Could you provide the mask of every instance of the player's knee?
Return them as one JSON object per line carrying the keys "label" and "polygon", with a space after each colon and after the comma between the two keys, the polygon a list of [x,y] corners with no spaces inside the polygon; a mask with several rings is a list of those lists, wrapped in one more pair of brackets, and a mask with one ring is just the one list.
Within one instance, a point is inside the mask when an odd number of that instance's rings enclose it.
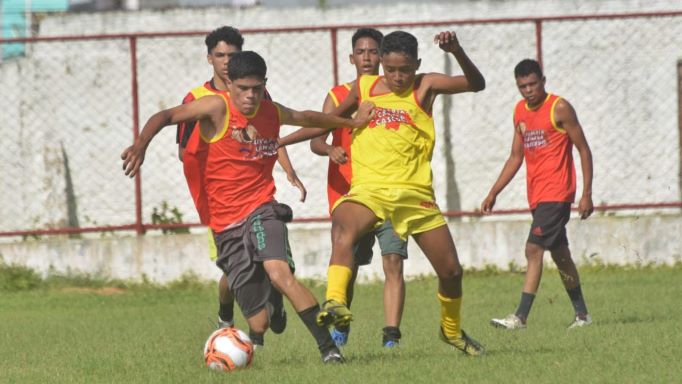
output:
{"label": "player's knee", "polygon": [[389,281],[398,281],[402,279],[403,275],[403,266],[402,259],[398,254],[392,254],[383,256],[383,268],[386,280]]}
{"label": "player's knee", "polygon": [[525,257],[529,263],[535,263],[542,262],[544,252],[544,248],[537,244],[527,242],[525,249]]}
{"label": "player's knee", "polygon": [[459,263],[456,263],[442,269],[442,271],[437,272],[439,279],[444,281],[461,280],[463,276],[463,269]]}

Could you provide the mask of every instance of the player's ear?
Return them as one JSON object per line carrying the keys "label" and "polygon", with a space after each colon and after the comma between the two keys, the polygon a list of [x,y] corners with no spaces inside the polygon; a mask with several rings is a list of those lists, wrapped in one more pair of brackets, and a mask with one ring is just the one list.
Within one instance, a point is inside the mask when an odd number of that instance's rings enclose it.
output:
{"label": "player's ear", "polygon": [[211,53],[207,54],[207,62],[211,65],[213,65],[212,55],[210,54]]}
{"label": "player's ear", "polygon": [[349,58],[350,64],[355,65],[355,62],[353,54],[349,54]]}
{"label": "player's ear", "polygon": [[414,69],[418,70],[421,64],[421,59],[417,59],[416,64],[416,68]]}
{"label": "player's ear", "polygon": [[263,84],[266,85],[267,81],[267,77],[266,76],[263,80]]}

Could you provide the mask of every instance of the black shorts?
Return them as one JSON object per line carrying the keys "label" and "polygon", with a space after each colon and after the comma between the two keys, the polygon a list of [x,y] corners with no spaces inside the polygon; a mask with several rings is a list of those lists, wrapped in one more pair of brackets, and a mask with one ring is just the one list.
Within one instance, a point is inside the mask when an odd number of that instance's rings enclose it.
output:
{"label": "black shorts", "polygon": [[266,304],[274,287],[272,285],[263,266],[263,261],[270,260],[282,260],[288,263],[293,273],[295,268],[288,240],[286,222],[291,221],[292,213],[291,208],[284,204],[272,202],[262,205],[249,215],[247,219],[240,226],[228,229],[214,235],[218,252],[216,265],[227,275],[229,286],[245,318],[249,318],[259,312]]}
{"label": "black shorts", "polygon": [[404,261],[408,257],[407,250],[407,240],[400,239],[394,230],[390,221],[385,221],[379,228],[363,236],[354,247],[354,261],[356,265],[362,266],[371,264],[373,253],[372,249],[375,242],[375,238],[378,239],[382,256],[390,254],[399,254]]}
{"label": "black shorts", "polygon": [[536,208],[532,212],[533,220],[527,242],[539,245],[550,251],[560,246],[568,245],[568,241],[565,227],[569,220],[571,208],[571,203],[565,202],[546,202],[538,204]]}

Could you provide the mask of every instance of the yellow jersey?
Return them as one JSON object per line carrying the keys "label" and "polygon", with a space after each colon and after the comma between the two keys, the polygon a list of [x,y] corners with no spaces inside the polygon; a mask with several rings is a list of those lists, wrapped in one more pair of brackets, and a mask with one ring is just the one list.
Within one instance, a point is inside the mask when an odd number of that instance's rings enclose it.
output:
{"label": "yellow jersey", "polygon": [[359,92],[359,103],[366,100],[373,102],[375,106],[374,117],[367,126],[354,130],[351,149],[353,155],[352,168],[352,186],[366,186],[384,188],[406,188],[432,192],[432,179],[431,162],[435,140],[435,129],[432,115],[424,111],[417,99],[414,84],[403,94],[388,93],[378,94],[374,91],[382,76],[363,76],[358,80]]}

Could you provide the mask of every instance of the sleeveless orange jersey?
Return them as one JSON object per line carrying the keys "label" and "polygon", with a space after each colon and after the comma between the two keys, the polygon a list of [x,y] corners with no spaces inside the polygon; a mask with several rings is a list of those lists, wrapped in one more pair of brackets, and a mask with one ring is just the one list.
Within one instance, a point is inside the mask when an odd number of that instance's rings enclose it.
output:
{"label": "sleeveless orange jersey", "polygon": [[[176,141],[187,148],[183,154],[183,169],[188,186],[200,219],[201,223],[207,225],[209,221],[208,203],[202,180],[197,179],[199,173],[195,171],[199,166],[198,160],[194,155],[200,140],[198,129],[194,129],[197,124],[196,122],[178,124],[177,136]],[[215,88],[212,81],[207,81],[204,85],[194,88],[187,94],[183,100],[183,105],[208,95],[213,95],[223,93]]]}
{"label": "sleeveless orange jersey", "polygon": [[543,104],[534,109],[529,109],[524,99],[519,101],[516,106],[514,114],[514,124],[516,133],[522,139],[527,172],[527,187],[528,201],[531,209],[535,209],[538,203],[545,202],[574,202],[576,187],[576,178],[572,152],[573,145],[565,130],[558,127],[554,118],[554,109],[560,97],[549,93]]}
{"label": "sleeveless orange jersey", "polygon": [[[329,207],[330,212],[338,199],[349,191],[352,176],[351,155],[352,129],[347,127],[343,127],[332,131],[332,146],[337,146],[343,148],[347,155],[347,162],[343,164],[338,164],[330,160],[328,170],[328,189],[327,187]],[[337,108],[347,97],[351,88],[351,83],[347,83],[336,86],[329,91],[329,95],[334,103]]]}
{"label": "sleeveless orange jersey", "polygon": [[275,104],[268,100],[263,100],[253,116],[246,116],[240,113],[232,103],[228,94],[220,93],[227,106],[227,111],[224,125],[214,138],[207,138],[199,134],[195,145],[186,147],[185,152],[190,151],[197,160],[196,166],[189,171],[197,173],[187,178],[192,196],[196,200],[202,189],[206,192],[208,211],[208,225],[217,233],[243,221],[250,213],[263,204],[274,200],[274,195],[276,190],[272,173],[277,157],[277,140],[280,128],[279,110]]}

